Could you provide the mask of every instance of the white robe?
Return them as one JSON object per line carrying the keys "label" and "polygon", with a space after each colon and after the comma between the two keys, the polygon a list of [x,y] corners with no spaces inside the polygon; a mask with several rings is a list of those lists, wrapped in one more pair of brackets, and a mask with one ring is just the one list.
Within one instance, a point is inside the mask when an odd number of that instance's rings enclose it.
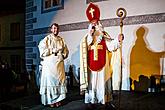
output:
{"label": "white robe", "polygon": [[[40,57],[43,59],[42,63],[42,67],[41,82],[40,87],[41,101],[43,105],[52,104],[58,102],[62,100],[66,97],[66,92],[67,92],[65,79],[64,60],[66,58],[67,58],[69,52],[67,47],[64,41],[64,39],[59,36],[56,36],[56,38],[53,34],[49,34],[51,35],[46,36],[39,44]],[[57,52],[56,54],[55,56],[55,52]]]}
{"label": "white robe", "polygon": [[[119,48],[120,46],[120,42],[119,44],[118,39],[113,40],[109,40],[105,38],[101,38],[104,39],[105,39],[106,47],[107,47],[106,54],[106,60],[107,60],[105,65],[101,70],[97,71],[93,71],[84,63],[87,63],[87,59],[84,53],[86,50],[87,53],[87,48],[85,51],[85,47],[88,48],[88,46],[92,43],[93,39],[91,35],[90,37],[89,33],[82,41],[80,47],[80,87],[81,91],[85,90],[85,103],[100,103],[105,104],[106,102],[110,102],[112,99],[112,93],[112,73],[110,65],[114,69],[114,65],[111,65],[112,63],[114,64],[114,60],[112,59],[108,59],[108,52],[114,53],[111,51],[113,51]],[[100,42],[101,40],[99,37],[98,38],[96,41]],[[114,57],[114,54],[112,54],[112,57]],[[84,59],[86,60],[81,60]],[[117,69],[116,66],[115,68]],[[82,52],[83,50],[84,52]],[[84,66],[85,64],[85,68]],[[89,79],[91,80],[88,80]]]}

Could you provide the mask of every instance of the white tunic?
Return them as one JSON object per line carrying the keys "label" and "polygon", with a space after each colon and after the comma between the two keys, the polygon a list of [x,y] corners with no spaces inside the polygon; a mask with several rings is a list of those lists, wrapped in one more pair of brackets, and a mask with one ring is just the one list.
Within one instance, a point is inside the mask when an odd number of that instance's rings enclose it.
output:
{"label": "white tunic", "polygon": [[53,34],[49,34],[51,35],[46,36],[39,44],[40,57],[43,59],[42,66],[41,82],[40,87],[41,101],[43,105],[52,104],[58,102],[62,100],[66,97],[66,92],[67,92],[65,79],[64,60],[68,55],[68,49],[64,41],[64,39],[59,36],[56,36],[56,38]]}

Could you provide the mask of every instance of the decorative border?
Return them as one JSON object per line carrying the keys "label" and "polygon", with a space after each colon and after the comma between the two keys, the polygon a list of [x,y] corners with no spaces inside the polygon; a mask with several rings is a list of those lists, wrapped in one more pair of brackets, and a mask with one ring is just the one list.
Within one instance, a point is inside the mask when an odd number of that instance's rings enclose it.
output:
{"label": "decorative border", "polygon": [[86,0],[86,2],[87,4],[91,2],[97,2],[106,1],[108,0]]}
{"label": "decorative border", "polygon": [[61,0],[61,5],[55,7],[50,9],[44,10],[44,6],[43,2],[45,1],[42,0],[41,7],[41,13],[47,13],[53,11],[64,9],[64,0]]}
{"label": "decorative border", "polygon": [[[157,14],[150,14],[146,15],[130,16],[125,18],[123,22],[125,24],[123,25],[128,25],[143,24],[154,23],[165,22],[165,13],[159,13]],[[60,30],[61,32],[66,31],[70,31],[83,29],[87,29],[87,27],[89,23],[90,22],[80,22],[76,23],[68,24],[60,25]],[[101,20],[101,22],[103,26],[103,27],[118,26],[119,26],[120,20],[119,18],[114,18],[110,19],[105,19]],[[26,34],[28,35],[35,35],[49,33],[49,27],[43,27],[45,28],[40,28],[32,30],[29,30],[31,31]]]}

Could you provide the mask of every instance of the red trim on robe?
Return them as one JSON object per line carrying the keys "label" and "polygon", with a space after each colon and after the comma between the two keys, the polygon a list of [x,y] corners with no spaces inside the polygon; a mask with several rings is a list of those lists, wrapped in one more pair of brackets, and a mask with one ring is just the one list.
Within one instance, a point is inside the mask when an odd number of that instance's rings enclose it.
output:
{"label": "red trim on robe", "polygon": [[97,44],[103,47],[101,48],[103,49],[98,49],[98,57],[97,58],[99,59],[95,60],[94,59],[94,50],[93,49],[89,49],[88,52],[88,67],[93,71],[98,71],[102,69],[105,65],[106,61],[106,44],[104,39],[99,43]]}

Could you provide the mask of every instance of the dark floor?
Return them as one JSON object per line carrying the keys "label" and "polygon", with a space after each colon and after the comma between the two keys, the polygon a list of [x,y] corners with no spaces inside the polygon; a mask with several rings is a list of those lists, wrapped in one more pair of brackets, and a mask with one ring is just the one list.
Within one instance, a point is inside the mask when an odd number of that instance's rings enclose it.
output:
{"label": "dark floor", "polygon": [[112,104],[107,106],[99,105],[92,106],[93,107],[92,109],[90,108],[92,107],[88,105],[84,104],[83,96],[80,96],[79,93],[79,89],[76,87],[75,87],[68,91],[67,97],[64,101],[62,106],[58,108],[52,108],[44,106],[40,103],[40,97],[38,94],[34,95],[24,96],[10,100],[3,102],[0,103],[0,110],[90,110],[88,109],[92,110],[165,110],[165,92],[163,92],[155,93],[157,92],[151,93],[138,92],[122,91],[119,99],[119,93],[117,92],[114,93],[114,98],[113,102],[110,103]]}

